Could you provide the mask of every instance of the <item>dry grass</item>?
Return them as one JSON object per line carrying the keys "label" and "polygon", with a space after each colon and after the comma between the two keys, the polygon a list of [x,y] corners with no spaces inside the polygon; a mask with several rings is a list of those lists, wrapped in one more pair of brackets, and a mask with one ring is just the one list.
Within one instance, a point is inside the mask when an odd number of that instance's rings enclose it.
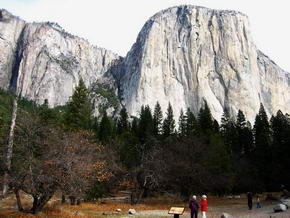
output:
{"label": "dry grass", "polygon": [[[186,209],[185,214],[181,218],[189,217],[189,212],[187,208],[187,202],[183,202],[175,196],[165,197],[161,197],[149,199],[143,202],[143,204],[133,206],[125,202],[108,201],[101,203],[82,203],[81,205],[73,206],[67,204],[61,205],[59,198],[54,197],[44,209],[36,216],[30,215],[32,214],[18,212],[15,206],[15,198],[12,196],[7,199],[0,201],[0,217],[23,218],[28,218],[32,217],[37,218],[49,217],[62,218],[81,217],[92,218],[90,217],[99,218],[126,218],[130,217],[149,218],[155,218],[174,217],[167,214],[167,212],[170,206],[184,206]],[[209,206],[207,214],[207,218],[219,218],[223,212],[229,213],[239,218],[270,218],[270,213],[267,216],[258,214],[261,210],[254,209],[252,212],[247,210],[245,195],[239,199],[232,199],[213,197],[208,197]],[[31,200],[29,197],[22,194],[23,203],[25,208],[29,208],[31,205]],[[277,218],[290,218],[290,213],[279,213],[277,214],[272,214],[271,216]],[[138,212],[137,216],[128,215],[127,212],[130,208],[134,208]],[[274,204],[274,202],[262,202],[263,206],[270,204]],[[120,214],[114,213],[118,208],[122,210]],[[107,215],[103,215],[104,212]]]}

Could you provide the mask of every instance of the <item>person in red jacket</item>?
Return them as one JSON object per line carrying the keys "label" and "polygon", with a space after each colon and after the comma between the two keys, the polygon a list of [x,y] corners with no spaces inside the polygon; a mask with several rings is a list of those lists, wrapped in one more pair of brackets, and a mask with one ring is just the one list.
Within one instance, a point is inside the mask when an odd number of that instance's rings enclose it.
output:
{"label": "person in red jacket", "polygon": [[202,218],[206,218],[207,203],[207,196],[206,195],[202,195],[201,205],[202,217]]}

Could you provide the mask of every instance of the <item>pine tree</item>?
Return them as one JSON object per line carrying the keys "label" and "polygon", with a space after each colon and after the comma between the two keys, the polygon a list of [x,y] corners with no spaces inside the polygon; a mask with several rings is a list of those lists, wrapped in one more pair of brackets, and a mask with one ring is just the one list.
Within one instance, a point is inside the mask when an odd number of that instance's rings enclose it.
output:
{"label": "pine tree", "polygon": [[276,115],[277,116],[272,116],[271,121],[271,127],[273,134],[273,146],[278,150],[282,148],[284,146],[285,140],[287,137],[287,124],[288,126],[287,120],[283,113],[279,110]]}
{"label": "pine tree", "polygon": [[178,125],[179,123],[178,132],[180,137],[182,138],[186,136],[187,130],[187,119],[186,114],[185,116],[182,109],[181,109],[179,119],[179,121]]}
{"label": "pine tree", "polygon": [[138,166],[140,163],[140,147],[138,143],[138,138],[129,132],[126,132],[119,136],[120,138],[119,143],[120,149],[119,154],[120,152],[120,159],[123,164],[127,167],[127,169]]}
{"label": "pine tree", "polygon": [[49,108],[48,104],[48,100],[46,98],[44,102],[40,107],[39,110],[39,116],[42,121],[47,124],[49,123],[53,123],[57,118],[56,114],[53,109]]}
{"label": "pine tree", "polygon": [[286,174],[281,174],[281,172],[285,172],[288,170],[288,166],[290,165],[289,157],[290,149],[290,123],[286,116],[279,110],[276,114],[276,116],[272,116],[271,120],[270,120],[272,132],[272,136],[273,140],[271,150],[271,156],[272,164],[271,164],[273,172],[273,176],[276,180],[275,182],[279,184],[285,184],[290,179],[290,175]]}
{"label": "pine tree", "polygon": [[240,153],[239,149],[237,145],[237,134],[236,127],[234,122],[230,117],[228,111],[225,109],[221,119],[221,123],[220,130],[222,136],[224,140],[224,143],[228,153],[232,155]]}
{"label": "pine tree", "polygon": [[98,139],[102,142],[105,143],[109,141],[110,137],[112,137],[113,133],[113,129],[112,124],[110,120],[107,115],[106,111],[105,111],[101,120],[99,127],[98,135]]}
{"label": "pine tree", "polygon": [[241,154],[245,155],[247,157],[253,149],[253,137],[252,132],[251,125],[248,121],[247,123],[244,113],[240,110],[239,109],[237,116],[237,120],[236,124],[238,139],[237,141],[238,145],[237,145],[240,149],[241,150]]}
{"label": "pine tree", "polygon": [[218,122],[216,122],[218,121],[214,119],[213,124],[213,132],[217,134],[220,133],[220,127]]}
{"label": "pine tree", "polygon": [[138,132],[139,134],[138,127],[138,122],[139,122],[137,117],[133,117],[132,123],[131,126],[131,132],[133,136],[138,137]]}
{"label": "pine tree", "polygon": [[202,131],[205,133],[210,130],[211,132],[213,129],[213,119],[210,110],[206,101],[204,107],[200,109],[198,116],[199,123]]}
{"label": "pine tree", "polygon": [[246,128],[247,123],[244,113],[240,110],[238,110],[237,119],[237,120],[236,124],[239,129],[243,129]]}
{"label": "pine tree", "polygon": [[121,134],[125,132],[129,131],[129,127],[128,114],[126,110],[126,108],[122,108],[120,112],[120,116],[117,122],[117,133],[120,134]]}
{"label": "pine tree", "polygon": [[167,137],[174,134],[175,128],[175,122],[174,118],[173,111],[171,104],[169,103],[167,110],[166,116],[167,115],[163,122],[163,128],[162,126],[163,132],[163,136],[166,137]]}
{"label": "pine tree", "polygon": [[263,105],[261,103],[260,107],[259,112],[255,119],[254,130],[254,139],[255,144],[254,151],[253,155],[254,161],[260,174],[261,181],[263,181],[265,186],[266,190],[270,190],[273,182],[271,176],[271,168],[268,164],[271,156],[270,153],[271,152],[270,147],[271,143],[270,136],[270,127],[269,123],[268,118]]}
{"label": "pine tree", "polygon": [[[226,148],[220,135],[211,133],[210,132],[207,136],[208,145],[204,152],[203,156],[204,160],[200,164],[204,166],[209,174],[210,174],[210,178],[214,178],[214,184],[211,185],[211,189],[218,194],[221,194],[226,192],[231,191],[231,187],[233,183],[232,180],[232,168],[230,156],[226,150]],[[225,177],[227,179],[221,179]]]}
{"label": "pine tree", "polygon": [[260,107],[259,112],[255,119],[254,131],[255,141],[255,147],[256,151],[262,154],[263,153],[269,148],[271,143],[270,140],[270,127],[267,115],[264,108],[263,104],[261,104]]}
{"label": "pine tree", "polygon": [[144,108],[144,106],[141,107],[141,111],[139,121],[138,130],[138,134],[141,144],[144,144],[148,138],[152,135],[153,135],[153,120],[150,107],[147,104]]}
{"label": "pine tree", "polygon": [[153,134],[156,136],[160,135],[162,130],[162,124],[163,116],[160,104],[158,103],[160,102],[157,102],[154,109],[153,120]]}
{"label": "pine tree", "polygon": [[222,115],[221,121],[220,132],[224,139],[225,138],[226,138],[229,126],[230,117],[229,116],[228,110],[224,109],[224,111]]}
{"label": "pine tree", "polygon": [[188,137],[192,136],[197,135],[199,134],[199,130],[198,123],[194,115],[188,107],[186,114],[186,133],[187,137]]}
{"label": "pine tree", "polygon": [[66,127],[70,128],[71,129],[90,129],[92,125],[92,113],[93,109],[92,104],[90,100],[89,93],[85,85],[83,80],[81,79],[72,96],[70,100],[67,105],[67,110],[64,115],[64,120]]}

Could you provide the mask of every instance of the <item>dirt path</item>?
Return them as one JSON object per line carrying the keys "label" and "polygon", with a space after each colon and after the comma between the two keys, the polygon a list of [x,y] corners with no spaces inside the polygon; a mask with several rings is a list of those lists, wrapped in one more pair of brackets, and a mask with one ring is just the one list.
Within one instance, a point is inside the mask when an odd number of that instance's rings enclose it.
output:
{"label": "dirt path", "polygon": [[[253,210],[247,210],[247,208],[243,208],[241,207],[237,208],[215,207],[209,207],[208,210],[207,214],[207,218],[220,218],[223,212],[224,213],[225,212],[232,215],[235,218],[271,218],[290,218],[290,209],[286,210],[288,211],[278,213],[274,213],[273,209],[273,205],[268,205],[258,209],[254,208]],[[137,216],[136,217],[140,216],[141,217],[145,216],[152,217],[174,217],[169,215],[167,210],[147,210],[145,211],[139,211]],[[186,211],[180,218],[190,217],[190,215],[188,211]]]}
{"label": "dirt path", "polygon": [[[186,202],[174,202],[170,201],[165,203],[163,198],[163,205],[159,205],[151,199],[150,204],[136,205],[133,206],[127,203],[121,202],[110,202],[98,204],[94,203],[84,203],[79,206],[70,206],[69,204],[63,205],[58,204],[59,198],[55,198],[47,205],[47,209],[40,213],[38,217],[85,217],[108,218],[173,218],[173,215],[168,215],[168,208],[171,206],[185,206],[187,211],[179,218],[189,218],[190,216]],[[262,201],[262,208],[258,209],[254,207],[252,211],[247,209],[246,198],[237,199],[217,198],[212,197],[208,200],[209,204],[207,214],[207,218],[220,218],[223,212],[230,214],[235,218],[290,218],[290,208],[286,212],[276,213],[273,212],[273,206],[279,202],[277,201]],[[17,212],[17,209],[15,205],[15,200],[13,195],[12,195],[4,200],[0,200],[0,217],[11,217],[15,218],[20,217],[32,217],[29,215]],[[137,215],[129,215],[127,212],[129,208],[133,208],[137,210]],[[31,203],[31,199],[27,197],[23,196],[24,202]],[[119,214],[114,213],[118,207],[123,211]],[[101,215],[104,213],[108,215]]]}

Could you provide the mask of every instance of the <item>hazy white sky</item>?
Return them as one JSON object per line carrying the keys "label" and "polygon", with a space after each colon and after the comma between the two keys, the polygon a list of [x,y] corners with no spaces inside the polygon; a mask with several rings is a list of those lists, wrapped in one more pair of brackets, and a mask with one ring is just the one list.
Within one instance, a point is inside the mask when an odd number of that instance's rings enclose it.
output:
{"label": "hazy white sky", "polygon": [[248,15],[250,21],[253,38],[258,48],[261,50],[285,70],[290,71],[290,58],[288,53],[290,49],[290,30],[289,26],[290,16],[289,10],[290,6],[289,0],[191,0],[0,0],[0,8],[4,8],[16,15],[27,21],[51,21],[59,23],[64,29],[73,34],[87,39],[93,44],[113,51],[120,55],[125,56],[135,41],[138,34],[147,19],[159,11],[169,7],[184,4],[189,4],[203,6],[216,9],[227,9],[240,11]]}

